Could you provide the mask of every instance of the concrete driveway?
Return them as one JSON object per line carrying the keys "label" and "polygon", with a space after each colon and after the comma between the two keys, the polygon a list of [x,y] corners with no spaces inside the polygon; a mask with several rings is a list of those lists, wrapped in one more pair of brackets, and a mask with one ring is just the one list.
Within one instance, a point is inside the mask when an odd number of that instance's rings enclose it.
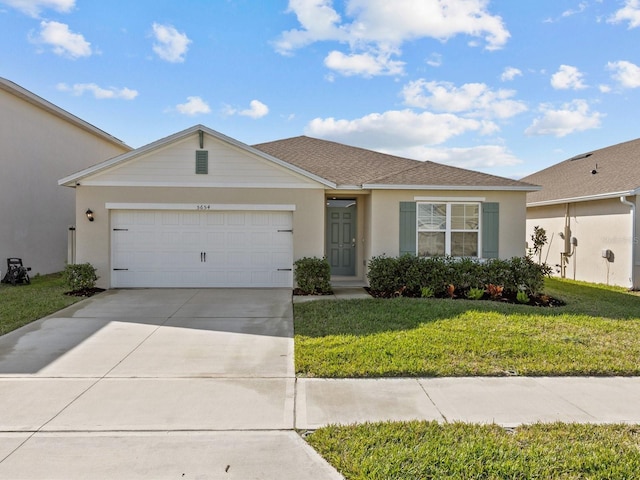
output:
{"label": "concrete driveway", "polygon": [[58,479],[113,478],[177,479],[332,479],[341,477],[294,432],[295,388],[291,291],[282,289],[145,289],[108,291],[0,338],[0,478]]}

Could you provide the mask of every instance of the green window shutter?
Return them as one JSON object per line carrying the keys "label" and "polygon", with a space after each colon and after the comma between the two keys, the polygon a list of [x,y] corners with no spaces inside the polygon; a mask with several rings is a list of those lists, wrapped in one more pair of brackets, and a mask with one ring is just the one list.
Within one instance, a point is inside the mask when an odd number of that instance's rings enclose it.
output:
{"label": "green window shutter", "polygon": [[400,202],[399,238],[399,255],[408,254],[416,255],[417,250],[416,245],[417,224],[416,219],[416,202]]}
{"label": "green window shutter", "polygon": [[499,254],[499,203],[494,203],[491,202],[482,204],[482,258],[498,258]]}
{"label": "green window shutter", "polygon": [[202,150],[198,150],[200,151],[196,151],[196,159],[195,174],[208,174],[208,151]]}

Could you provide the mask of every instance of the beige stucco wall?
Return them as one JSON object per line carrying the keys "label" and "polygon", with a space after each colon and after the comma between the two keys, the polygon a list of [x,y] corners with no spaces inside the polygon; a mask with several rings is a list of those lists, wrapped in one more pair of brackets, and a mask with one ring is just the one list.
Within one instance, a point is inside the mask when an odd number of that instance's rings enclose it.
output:
{"label": "beige stucco wall", "polygon": [[[294,247],[294,260],[307,256],[323,257],[324,253],[324,228],[325,202],[324,189],[274,189],[183,187],[110,187],[80,186],[75,188],[77,193],[76,222],[77,226],[77,242],[76,259],[77,263],[89,262],[95,266],[100,277],[97,285],[103,288],[110,287],[110,215],[106,207],[107,203],[218,204],[281,205],[295,205],[296,209],[293,213]],[[94,212],[95,222],[88,222],[85,213],[89,207]]]}
{"label": "beige stucco wall", "polygon": [[367,260],[374,256],[385,254],[389,256],[397,256],[399,252],[399,202],[414,201],[420,197],[438,198],[450,201],[461,201],[480,198],[484,202],[496,202],[500,203],[499,212],[500,233],[499,238],[499,257],[504,259],[525,255],[525,243],[523,239],[526,226],[526,192],[445,191],[436,191],[416,190],[412,191],[374,190],[371,194],[371,210],[376,213],[371,216],[370,234],[371,242]]}
{"label": "beige stucco wall", "polygon": [[[578,244],[573,255],[567,263],[566,278],[627,287],[631,286],[631,252],[632,244],[637,248],[637,239],[633,239],[631,210],[629,206],[622,204],[619,198],[602,200],[570,203],[568,213],[571,231],[571,236],[578,240]],[[539,226],[546,230],[548,242],[543,249],[542,260],[553,266],[560,265],[561,253],[564,249],[564,242],[558,234],[564,231],[567,204],[540,207],[528,207],[527,212],[527,231],[526,238],[532,246],[530,237],[533,233],[534,227]],[[614,256],[612,262],[602,257],[602,250],[610,249]],[[557,266],[553,272],[559,276]],[[635,197],[629,197],[630,200],[636,201]]]}
{"label": "beige stucco wall", "polygon": [[4,274],[7,257],[21,257],[27,266],[33,267],[32,273],[44,274],[63,270],[67,257],[68,226],[75,224],[74,190],[57,185],[58,179],[106,159],[125,152],[127,148],[107,141],[0,88],[0,269]]}

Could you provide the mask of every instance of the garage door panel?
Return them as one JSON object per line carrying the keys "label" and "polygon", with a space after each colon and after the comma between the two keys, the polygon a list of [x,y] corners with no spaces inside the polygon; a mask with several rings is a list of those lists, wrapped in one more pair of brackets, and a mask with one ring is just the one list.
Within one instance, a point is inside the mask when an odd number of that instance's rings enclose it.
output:
{"label": "garage door panel", "polygon": [[291,232],[292,212],[247,211],[241,212],[112,211],[112,287],[292,287],[292,265],[293,237]]}

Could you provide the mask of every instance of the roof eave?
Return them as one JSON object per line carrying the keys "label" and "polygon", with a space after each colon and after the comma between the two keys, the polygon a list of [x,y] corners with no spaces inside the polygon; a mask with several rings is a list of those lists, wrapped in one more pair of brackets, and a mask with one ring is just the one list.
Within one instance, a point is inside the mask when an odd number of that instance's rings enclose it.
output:
{"label": "roof eave", "polygon": [[368,189],[391,190],[439,190],[470,191],[514,191],[529,192],[541,190],[543,187],[526,185],[520,186],[479,186],[475,185],[471,186],[465,185],[410,185],[404,184],[400,185],[386,184],[364,184],[361,188]]}
{"label": "roof eave", "polygon": [[525,206],[530,207],[548,206],[561,204],[582,202],[598,200],[603,200],[616,198],[624,196],[634,196],[640,194],[640,186],[637,189],[617,192],[609,192],[601,194],[590,195],[578,197],[571,197],[534,202],[528,202]]}

